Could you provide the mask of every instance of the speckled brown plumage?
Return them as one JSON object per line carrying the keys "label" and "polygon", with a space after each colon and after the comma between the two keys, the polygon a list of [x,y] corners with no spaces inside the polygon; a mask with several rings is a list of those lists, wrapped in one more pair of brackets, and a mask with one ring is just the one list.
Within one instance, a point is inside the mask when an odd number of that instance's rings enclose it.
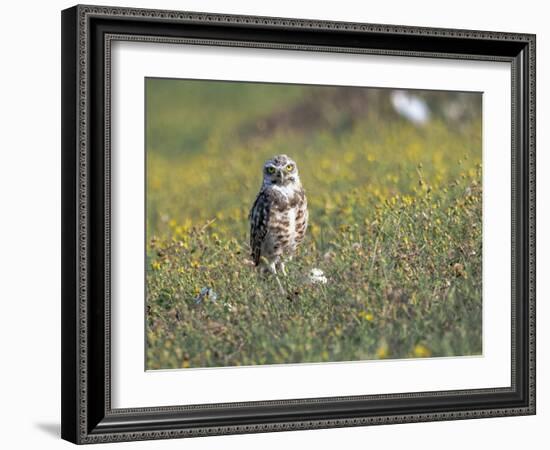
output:
{"label": "speckled brown plumage", "polygon": [[304,238],[306,233],[308,220],[307,199],[299,178],[296,163],[285,155],[279,155],[266,162],[264,166],[264,177],[262,186],[250,211],[250,238],[251,256],[255,265],[265,264],[274,274],[279,267],[284,274],[284,261],[291,258],[295,253],[297,248]]}

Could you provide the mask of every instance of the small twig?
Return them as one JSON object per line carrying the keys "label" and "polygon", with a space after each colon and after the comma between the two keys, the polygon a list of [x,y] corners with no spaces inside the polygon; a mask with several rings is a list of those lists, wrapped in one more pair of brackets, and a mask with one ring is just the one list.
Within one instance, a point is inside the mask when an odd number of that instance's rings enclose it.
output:
{"label": "small twig", "polygon": [[203,232],[217,220],[214,218],[207,222],[200,230],[201,234]]}

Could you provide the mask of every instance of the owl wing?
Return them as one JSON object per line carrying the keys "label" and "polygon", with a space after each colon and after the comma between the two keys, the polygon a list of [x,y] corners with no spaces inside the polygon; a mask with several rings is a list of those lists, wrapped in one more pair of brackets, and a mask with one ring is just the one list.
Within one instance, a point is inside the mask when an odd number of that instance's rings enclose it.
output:
{"label": "owl wing", "polygon": [[259,265],[261,256],[261,247],[268,230],[269,217],[271,208],[270,205],[269,193],[262,190],[258,195],[252,207],[249,215],[250,225],[250,241],[251,255],[255,265]]}
{"label": "owl wing", "polygon": [[308,224],[308,219],[307,198],[303,189],[299,193],[299,201],[296,216],[296,240],[298,244],[302,242],[305,236]]}

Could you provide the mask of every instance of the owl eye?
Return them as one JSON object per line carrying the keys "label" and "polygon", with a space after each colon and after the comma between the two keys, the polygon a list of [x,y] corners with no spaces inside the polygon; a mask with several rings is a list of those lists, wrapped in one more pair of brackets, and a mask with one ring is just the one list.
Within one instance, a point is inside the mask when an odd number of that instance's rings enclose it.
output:
{"label": "owl eye", "polygon": [[271,166],[270,166],[266,168],[266,170],[268,174],[272,174],[275,173],[275,168]]}
{"label": "owl eye", "polygon": [[289,164],[286,166],[286,170],[289,172],[291,172],[294,168],[295,167],[291,164]]}

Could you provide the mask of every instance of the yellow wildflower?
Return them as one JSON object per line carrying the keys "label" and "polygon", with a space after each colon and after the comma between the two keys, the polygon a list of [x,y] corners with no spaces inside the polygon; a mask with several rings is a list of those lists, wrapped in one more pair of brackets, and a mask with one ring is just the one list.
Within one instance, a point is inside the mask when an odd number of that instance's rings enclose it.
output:
{"label": "yellow wildflower", "polygon": [[376,352],[376,356],[380,359],[384,359],[388,357],[389,353],[389,350],[387,344],[383,343],[378,348]]}
{"label": "yellow wildflower", "polygon": [[365,311],[361,311],[358,313],[358,317],[369,322],[373,321],[374,317],[373,314],[369,313],[368,313]]}
{"label": "yellow wildflower", "polygon": [[425,346],[421,344],[418,344],[414,347],[413,352],[415,357],[421,358],[426,357],[430,357],[432,353],[430,349],[429,349]]}

